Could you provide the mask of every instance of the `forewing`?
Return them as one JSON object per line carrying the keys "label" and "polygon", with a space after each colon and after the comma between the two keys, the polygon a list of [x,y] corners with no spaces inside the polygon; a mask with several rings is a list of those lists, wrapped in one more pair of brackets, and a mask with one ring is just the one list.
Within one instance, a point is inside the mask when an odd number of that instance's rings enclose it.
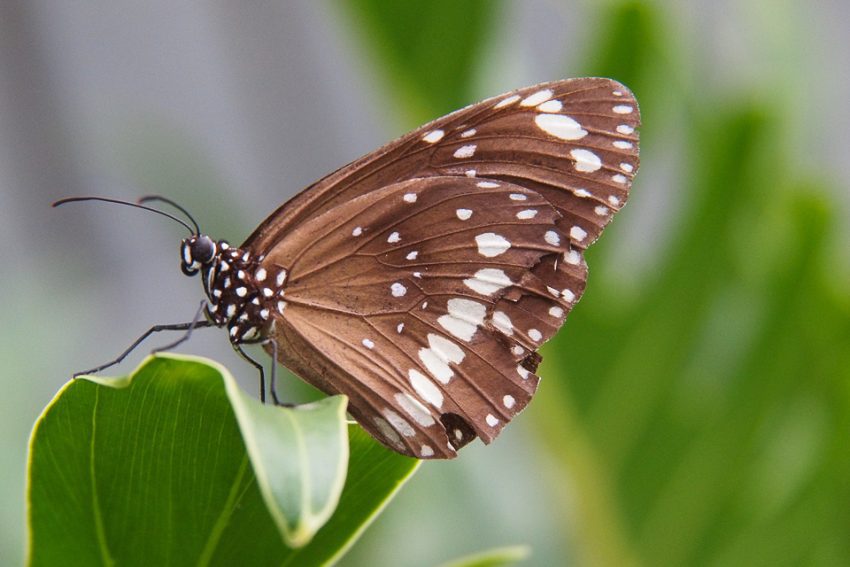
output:
{"label": "forewing", "polygon": [[603,78],[580,78],[545,83],[513,91],[472,105],[427,124],[325,177],[285,204],[260,225],[244,245],[259,250],[269,249],[286,234],[308,220],[352,199],[401,181],[428,176],[472,176],[511,182],[539,192],[561,213],[560,228],[572,237],[573,247],[579,252],[594,241],[611,217],[626,201],[632,180],[638,168],[638,127],[640,119],[637,103],[630,91],[618,82]]}
{"label": "forewing", "polygon": [[[558,227],[559,212],[540,194],[510,183],[463,177],[432,177],[401,182],[350,200],[306,222],[265,253],[264,265],[270,270],[286,269],[285,307],[276,314],[275,327],[281,362],[324,391],[349,395],[351,412],[367,430],[391,448],[419,458],[454,456],[456,450],[477,436],[488,443],[529,401],[539,380],[533,373],[540,358],[534,351],[560,326],[569,304],[534,270],[547,258],[563,257],[568,240]],[[545,325],[520,306],[522,298],[532,298],[541,305]]]}

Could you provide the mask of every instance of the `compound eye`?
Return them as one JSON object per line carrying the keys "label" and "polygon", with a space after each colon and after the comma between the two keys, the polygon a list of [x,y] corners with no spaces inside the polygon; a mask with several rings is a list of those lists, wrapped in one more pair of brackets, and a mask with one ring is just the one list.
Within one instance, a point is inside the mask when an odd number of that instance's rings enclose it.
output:
{"label": "compound eye", "polygon": [[195,263],[206,264],[210,263],[213,259],[216,253],[216,245],[208,236],[200,236],[191,243],[191,248],[190,253],[192,258]]}
{"label": "compound eye", "polygon": [[191,276],[197,273],[199,265],[194,256],[193,249],[194,251],[194,238],[185,240],[181,243],[181,269],[184,274],[188,276]]}

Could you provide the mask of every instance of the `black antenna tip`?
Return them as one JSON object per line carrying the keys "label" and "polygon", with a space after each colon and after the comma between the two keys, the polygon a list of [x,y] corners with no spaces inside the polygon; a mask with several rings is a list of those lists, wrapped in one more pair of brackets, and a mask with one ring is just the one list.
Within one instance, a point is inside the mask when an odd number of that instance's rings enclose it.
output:
{"label": "black antenna tip", "polygon": [[68,202],[75,200],[75,198],[64,198],[56,201],[51,204],[51,207],[55,208]]}

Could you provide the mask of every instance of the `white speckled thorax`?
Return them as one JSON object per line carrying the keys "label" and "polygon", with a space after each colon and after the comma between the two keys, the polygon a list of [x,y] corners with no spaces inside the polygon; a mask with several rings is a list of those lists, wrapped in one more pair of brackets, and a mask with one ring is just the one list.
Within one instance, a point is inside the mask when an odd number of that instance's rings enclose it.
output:
{"label": "white speckled thorax", "polygon": [[230,341],[234,343],[257,342],[264,340],[271,333],[274,323],[272,311],[282,314],[286,306],[284,289],[287,273],[285,269],[270,270],[263,266],[263,256],[253,256],[249,251],[229,246],[225,241],[220,241],[216,258],[204,268],[202,274],[205,291],[209,299],[207,315],[216,326],[228,328]]}

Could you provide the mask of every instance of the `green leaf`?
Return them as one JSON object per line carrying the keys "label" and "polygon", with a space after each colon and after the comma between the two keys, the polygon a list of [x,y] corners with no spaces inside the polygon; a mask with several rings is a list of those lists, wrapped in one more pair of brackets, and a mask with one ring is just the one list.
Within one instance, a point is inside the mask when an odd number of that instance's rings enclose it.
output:
{"label": "green leaf", "polygon": [[232,379],[225,382],[262,495],[287,544],[293,547],[304,546],[329,518],[337,504],[344,481],[349,449],[346,439],[345,409],[348,401],[344,396],[331,397],[312,404],[289,409],[264,404],[243,393]]}
{"label": "green leaf", "polygon": [[531,552],[529,546],[512,546],[508,547],[497,548],[481,552],[466,556],[442,565],[441,567],[501,567],[511,565],[524,560],[530,556]]}
{"label": "green leaf", "polygon": [[332,564],[348,550],[383,509],[397,492],[419,467],[421,461],[400,455],[386,448],[375,440],[355,423],[349,426],[349,439],[351,450],[348,478],[336,512],[325,526],[318,532],[309,545],[290,552],[283,565],[303,566]]}
{"label": "green leaf", "polygon": [[[149,358],[130,376],[119,378],[90,377],[68,383],[39,418],[31,438],[28,483],[29,562],[33,565],[150,564],[222,564],[279,565],[299,556],[298,565],[315,565],[344,552],[414,470],[417,462],[386,450],[353,425],[347,481],[359,491],[342,490],[348,453],[345,440],[344,397],[333,397],[297,410],[265,406],[241,393],[229,373],[219,365],[196,358],[168,355]],[[284,541],[305,546],[294,550],[285,546]],[[330,517],[324,529],[317,530]]]}
{"label": "green leaf", "polygon": [[451,0],[410,0],[403,2],[386,2],[382,0],[353,0],[341,4],[377,58],[377,68],[390,80],[395,103],[406,104],[414,121],[424,122],[469,103],[477,62],[485,42],[495,27],[495,16],[499,13],[501,2],[482,0],[468,0],[462,3]]}

